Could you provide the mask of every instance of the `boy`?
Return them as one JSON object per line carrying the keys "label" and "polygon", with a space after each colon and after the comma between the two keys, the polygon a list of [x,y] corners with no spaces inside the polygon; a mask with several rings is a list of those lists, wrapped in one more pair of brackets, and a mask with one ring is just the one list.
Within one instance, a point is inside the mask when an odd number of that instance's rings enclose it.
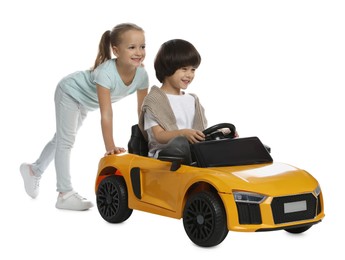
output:
{"label": "boy", "polygon": [[205,136],[202,131],[207,127],[207,121],[204,110],[198,98],[195,94],[189,94],[184,92],[193,80],[197,69],[201,62],[201,57],[199,53],[193,45],[187,41],[180,39],[175,39],[166,42],[162,45],[157,54],[154,63],[157,79],[162,83],[161,87],[153,86],[143,102],[142,111],[139,121],[139,127],[148,141],[149,149],[149,156],[157,158],[160,152],[168,146],[169,141],[177,139],[181,140],[181,136],[190,143],[196,143],[204,140]]}

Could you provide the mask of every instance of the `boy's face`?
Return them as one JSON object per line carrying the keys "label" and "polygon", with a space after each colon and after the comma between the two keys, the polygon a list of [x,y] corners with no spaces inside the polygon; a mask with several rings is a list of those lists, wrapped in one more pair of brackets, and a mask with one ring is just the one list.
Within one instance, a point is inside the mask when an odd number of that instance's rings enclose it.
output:
{"label": "boy's face", "polygon": [[185,90],[193,80],[195,75],[196,68],[192,66],[186,66],[188,67],[183,67],[179,69],[177,69],[173,75],[166,78],[164,82],[164,87],[168,87],[172,90],[174,90],[174,93],[179,94],[181,90]]}

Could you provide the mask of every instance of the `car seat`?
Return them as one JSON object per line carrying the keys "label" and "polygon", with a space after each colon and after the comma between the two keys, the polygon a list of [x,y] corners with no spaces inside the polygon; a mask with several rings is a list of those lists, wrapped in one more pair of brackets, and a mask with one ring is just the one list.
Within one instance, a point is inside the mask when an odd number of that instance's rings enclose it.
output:
{"label": "car seat", "polygon": [[[181,158],[183,164],[191,164],[191,156],[190,149],[188,141],[185,137],[180,136],[171,140],[163,150],[159,154],[158,159],[163,160],[173,160],[173,158]],[[134,154],[142,156],[148,156],[148,143],[140,129],[138,124],[131,126],[131,137],[128,143],[128,152]]]}
{"label": "car seat", "polygon": [[139,155],[144,156],[148,156],[148,143],[144,137],[144,136],[139,127],[138,124],[131,126],[131,137],[128,143],[128,152],[130,153]]}

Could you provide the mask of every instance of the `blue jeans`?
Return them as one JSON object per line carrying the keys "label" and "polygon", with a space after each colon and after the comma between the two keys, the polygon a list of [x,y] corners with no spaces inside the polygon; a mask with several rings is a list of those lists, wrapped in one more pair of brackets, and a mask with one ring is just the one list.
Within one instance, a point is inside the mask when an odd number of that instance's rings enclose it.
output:
{"label": "blue jeans", "polygon": [[57,192],[68,192],[73,190],[70,172],[70,156],[75,140],[77,132],[78,131],[87,115],[88,110],[77,101],[62,91],[61,86],[57,86],[55,94],[56,128],[56,132],[52,140],[46,144],[38,159],[33,163],[32,168],[33,172],[38,176],[42,175],[53,159],[55,160],[55,166],[57,181]]}

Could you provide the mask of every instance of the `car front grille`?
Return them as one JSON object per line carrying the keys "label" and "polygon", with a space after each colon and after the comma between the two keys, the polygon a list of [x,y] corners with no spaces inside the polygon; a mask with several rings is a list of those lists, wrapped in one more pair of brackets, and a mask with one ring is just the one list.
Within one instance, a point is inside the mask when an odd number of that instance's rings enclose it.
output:
{"label": "car front grille", "polygon": [[[319,198],[317,198],[311,193],[306,194],[302,194],[290,196],[278,197],[273,198],[271,205],[272,212],[275,224],[276,224],[312,219],[321,211],[321,206],[319,202]],[[288,205],[306,205],[304,207],[298,209],[299,206],[294,210],[292,206],[292,210],[286,210]]]}

